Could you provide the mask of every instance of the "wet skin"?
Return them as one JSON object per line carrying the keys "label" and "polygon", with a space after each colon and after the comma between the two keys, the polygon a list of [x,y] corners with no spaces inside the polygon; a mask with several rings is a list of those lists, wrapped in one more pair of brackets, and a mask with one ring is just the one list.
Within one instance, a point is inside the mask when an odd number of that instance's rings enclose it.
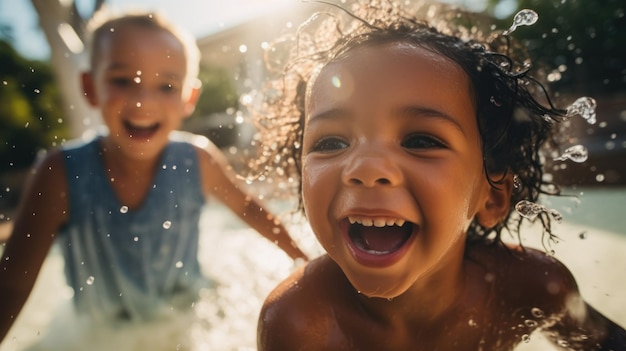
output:
{"label": "wet skin", "polygon": [[[305,211],[315,235],[328,254],[309,264],[282,283],[267,299],[259,318],[259,350],[505,350],[511,349],[533,330],[558,320],[562,331],[604,336],[605,318],[598,316],[580,299],[574,280],[563,265],[541,252],[498,246],[465,246],[466,230],[474,216],[487,228],[494,225],[507,214],[512,181],[508,179],[500,189],[490,187],[483,172],[480,142],[468,77],[454,62],[428,50],[401,43],[390,43],[356,49],[340,60],[323,68],[308,91],[302,157],[302,194]],[[542,315],[528,326],[524,322],[532,315],[533,307]]]}

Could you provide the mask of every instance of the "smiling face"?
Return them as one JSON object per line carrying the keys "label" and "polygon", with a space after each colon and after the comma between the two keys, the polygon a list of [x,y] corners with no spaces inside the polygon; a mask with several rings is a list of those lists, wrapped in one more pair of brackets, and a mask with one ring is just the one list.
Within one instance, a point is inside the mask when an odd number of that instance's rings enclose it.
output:
{"label": "smiling face", "polygon": [[486,219],[490,200],[490,187],[483,172],[482,153],[468,77],[453,61],[430,51],[400,42],[354,49],[348,56],[323,68],[310,87],[307,97],[302,160],[302,193],[304,208],[312,228],[321,244],[342,269],[354,287],[366,296],[394,298],[406,291],[423,277],[436,277],[459,267],[462,262],[466,230],[475,214]]}
{"label": "smiling face", "polygon": [[102,117],[109,130],[109,135],[106,140],[107,145],[118,149],[130,157],[141,159],[155,157],[167,142],[169,133],[180,126],[182,120],[194,111],[196,91],[184,93],[187,71],[187,62],[182,44],[170,33],[164,30],[131,24],[123,24],[115,27],[115,31],[105,34],[98,43],[98,56],[94,59],[95,65],[90,72],[84,75],[83,82],[87,98],[91,105],[100,109]]}

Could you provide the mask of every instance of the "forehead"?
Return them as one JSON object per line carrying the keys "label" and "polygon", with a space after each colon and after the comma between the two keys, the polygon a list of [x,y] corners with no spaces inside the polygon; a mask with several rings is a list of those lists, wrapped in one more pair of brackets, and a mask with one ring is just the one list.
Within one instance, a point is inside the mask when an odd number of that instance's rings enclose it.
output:
{"label": "forehead", "polygon": [[358,48],[351,51],[342,58],[323,67],[310,85],[307,93],[306,108],[307,112],[317,109],[331,108],[336,105],[340,105],[352,103],[373,104],[384,100],[390,103],[415,103],[445,110],[452,109],[473,111],[473,103],[469,78],[462,68],[454,61],[432,50],[403,42],[395,42]]}
{"label": "forehead", "polygon": [[181,69],[186,70],[185,51],[183,45],[178,38],[168,31],[162,28],[152,27],[129,23],[125,23],[117,26],[112,30],[103,34],[95,44],[94,51],[94,58],[95,62],[103,60],[112,60],[117,62],[138,63],[146,63],[143,61],[148,61],[152,63],[162,63],[165,65],[169,65],[171,70]]}

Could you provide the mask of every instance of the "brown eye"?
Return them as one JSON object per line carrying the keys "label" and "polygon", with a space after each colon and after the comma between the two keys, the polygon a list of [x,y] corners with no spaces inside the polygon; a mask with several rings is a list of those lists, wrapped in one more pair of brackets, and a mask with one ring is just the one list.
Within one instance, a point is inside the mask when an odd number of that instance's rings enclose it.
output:
{"label": "brown eye", "polygon": [[311,152],[319,152],[326,153],[335,151],[343,149],[348,147],[350,145],[346,141],[340,138],[336,137],[325,137],[316,142],[315,145],[311,148]]}
{"label": "brown eye", "polygon": [[131,85],[132,81],[131,79],[124,77],[115,77],[109,79],[109,84],[119,87],[125,87]]}
{"label": "brown eye", "polygon": [[401,146],[408,149],[434,149],[445,148],[445,144],[438,139],[434,137],[428,135],[420,134],[413,134],[408,136],[402,141]]}

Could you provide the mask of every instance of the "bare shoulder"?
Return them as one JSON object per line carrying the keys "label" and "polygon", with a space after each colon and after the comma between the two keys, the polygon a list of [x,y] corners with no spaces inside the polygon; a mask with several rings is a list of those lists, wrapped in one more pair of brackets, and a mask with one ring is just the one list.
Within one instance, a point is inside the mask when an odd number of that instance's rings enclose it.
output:
{"label": "bare shoulder", "polygon": [[328,335],[335,322],[334,311],[337,306],[342,306],[343,287],[348,288],[339,269],[329,257],[324,255],[302,267],[278,285],[267,297],[261,310],[258,325],[258,346],[260,351],[275,350],[315,350],[324,349],[324,345],[320,343],[324,340],[321,336]]}
{"label": "bare shoulder", "polygon": [[67,195],[67,186],[66,173],[63,152],[59,149],[54,149],[49,151],[43,156],[37,159],[30,172],[27,178],[26,187],[24,192],[25,196],[35,196],[39,198],[45,199],[49,197],[51,201],[63,201],[60,203],[57,202],[54,208],[58,208],[59,206],[64,204],[64,201]]}
{"label": "bare shoulder", "polygon": [[540,311],[541,315],[560,314],[567,308],[568,301],[579,296],[578,286],[572,274],[566,266],[552,255],[542,250],[511,245],[494,245],[487,247],[478,247],[472,250],[471,257],[486,269],[486,279],[493,281],[493,292],[501,307],[508,306],[511,310],[522,311]]}
{"label": "bare shoulder", "polygon": [[552,343],[562,345],[566,343],[574,349],[595,350],[600,345],[602,350],[623,349],[626,345],[626,331],[586,303],[580,293],[576,282],[572,274],[566,266],[553,256],[541,250],[516,246],[492,245],[494,246],[472,245],[467,249],[467,264],[475,264],[472,278],[474,282],[486,281],[490,291],[483,311],[488,320],[484,333],[489,336],[487,340],[495,340],[493,344],[508,343],[512,346],[518,343],[524,335],[528,336],[537,329]]}

